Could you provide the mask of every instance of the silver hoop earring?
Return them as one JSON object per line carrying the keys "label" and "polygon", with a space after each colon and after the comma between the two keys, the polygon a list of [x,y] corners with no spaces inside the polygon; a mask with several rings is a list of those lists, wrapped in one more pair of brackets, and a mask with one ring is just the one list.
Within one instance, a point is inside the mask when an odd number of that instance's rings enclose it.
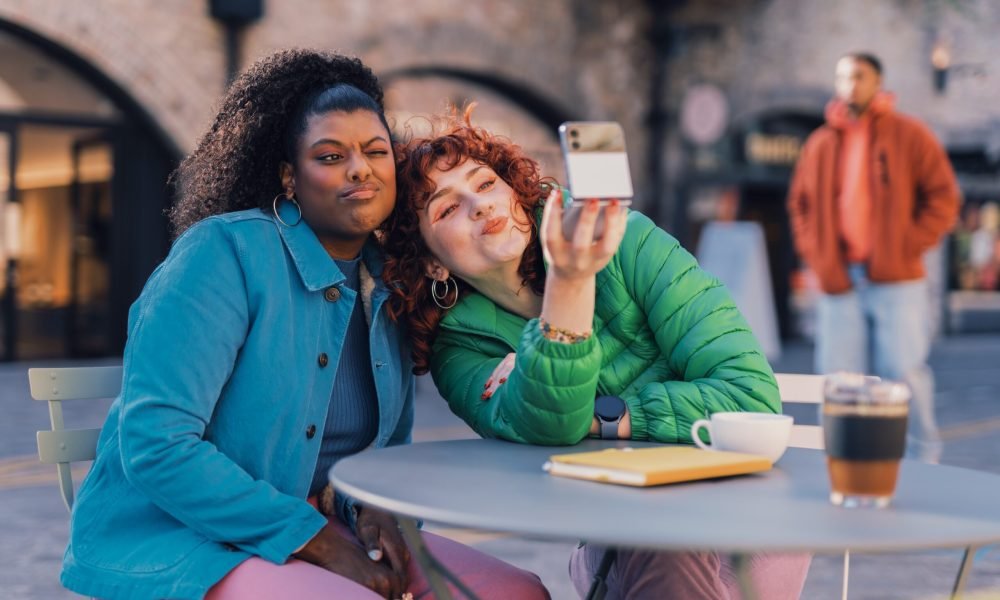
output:
{"label": "silver hoop earring", "polygon": [[[446,280],[442,281],[438,280],[433,280],[431,291],[432,299],[437,306],[442,309],[447,310],[455,306],[458,300],[458,288],[457,283],[450,275]],[[451,303],[447,305],[443,303],[451,292],[452,287],[454,287],[455,295],[454,299]],[[444,288],[443,292],[439,292],[438,284],[444,284]]]}
{"label": "silver hoop earring", "polygon": [[[294,192],[290,195],[284,192],[277,195],[274,199],[272,205],[273,214],[278,221],[283,225],[287,227],[295,227],[302,219],[302,211],[300,206],[294,197]],[[283,199],[282,198],[293,204],[298,211],[298,218],[294,223],[290,224],[286,223],[281,217],[278,211],[278,207],[279,199]]]}

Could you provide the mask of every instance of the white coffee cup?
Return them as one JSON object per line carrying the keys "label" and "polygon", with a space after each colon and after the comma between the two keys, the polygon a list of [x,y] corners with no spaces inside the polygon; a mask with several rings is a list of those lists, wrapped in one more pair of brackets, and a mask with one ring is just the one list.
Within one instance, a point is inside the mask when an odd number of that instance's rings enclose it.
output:
{"label": "white coffee cup", "polygon": [[[695,444],[702,449],[738,452],[766,457],[773,463],[782,457],[789,443],[793,421],[791,416],[778,414],[747,412],[718,412],[711,415],[711,420],[701,419],[692,424],[691,435]],[[708,429],[711,444],[705,444],[698,435],[701,428]]]}

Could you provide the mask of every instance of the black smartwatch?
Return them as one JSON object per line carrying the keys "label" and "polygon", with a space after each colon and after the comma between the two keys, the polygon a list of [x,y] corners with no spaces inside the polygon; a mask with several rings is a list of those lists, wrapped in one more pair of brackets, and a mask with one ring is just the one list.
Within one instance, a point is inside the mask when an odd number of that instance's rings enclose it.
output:
{"label": "black smartwatch", "polygon": [[618,426],[626,412],[626,405],[623,399],[617,396],[598,396],[595,400],[594,409],[594,413],[599,425],[599,435],[600,439],[618,439]]}

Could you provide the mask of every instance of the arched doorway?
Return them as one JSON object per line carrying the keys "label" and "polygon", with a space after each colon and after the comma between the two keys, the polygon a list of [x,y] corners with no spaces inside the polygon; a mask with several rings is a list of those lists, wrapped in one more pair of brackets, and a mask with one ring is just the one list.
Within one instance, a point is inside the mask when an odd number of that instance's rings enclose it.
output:
{"label": "arched doorway", "polygon": [[0,360],[12,360],[109,355],[121,352],[126,334],[127,309],[154,267],[164,258],[169,242],[164,211],[171,201],[165,182],[180,153],[138,105],[122,89],[74,53],[14,23],[0,21],[0,137],[0,232]]}
{"label": "arched doorway", "polygon": [[521,146],[528,155],[540,162],[543,174],[563,181],[564,173],[557,135],[558,124],[575,119],[575,115],[567,108],[525,85],[487,72],[464,68],[431,65],[399,69],[380,74],[386,93],[386,107],[398,134],[422,134],[427,132],[427,117],[440,115],[448,104],[461,107],[472,101],[477,103],[472,123],[508,137]]}

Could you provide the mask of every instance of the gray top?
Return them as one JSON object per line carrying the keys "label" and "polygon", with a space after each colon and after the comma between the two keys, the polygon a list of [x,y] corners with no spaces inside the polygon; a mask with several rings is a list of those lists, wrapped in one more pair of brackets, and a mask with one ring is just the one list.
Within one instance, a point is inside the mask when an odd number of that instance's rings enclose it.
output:
{"label": "gray top", "polygon": [[[309,496],[318,494],[326,485],[330,468],[341,458],[354,454],[368,447],[378,434],[379,416],[377,393],[374,379],[369,340],[369,327],[366,321],[361,294],[355,296],[354,306],[346,328],[343,343],[337,364],[333,388],[314,475],[308,492]],[[335,260],[336,265],[345,277],[344,286],[355,292],[360,291],[360,269],[361,255],[352,260]]]}
{"label": "gray top", "polygon": [[821,451],[790,448],[772,471],[761,474],[648,488],[633,488],[551,476],[541,469],[550,454],[588,451],[613,446],[648,447],[651,443],[587,440],[574,447],[542,447],[479,439],[411,444],[368,451],[342,459],[330,472],[334,488],[361,501],[405,516],[462,527],[513,533],[530,538],[589,541],[601,544],[681,550],[842,552],[846,549],[871,552],[979,545],[1000,542],[1000,475],[904,460],[893,505],[886,509],[848,509],[831,506],[825,457]]}

